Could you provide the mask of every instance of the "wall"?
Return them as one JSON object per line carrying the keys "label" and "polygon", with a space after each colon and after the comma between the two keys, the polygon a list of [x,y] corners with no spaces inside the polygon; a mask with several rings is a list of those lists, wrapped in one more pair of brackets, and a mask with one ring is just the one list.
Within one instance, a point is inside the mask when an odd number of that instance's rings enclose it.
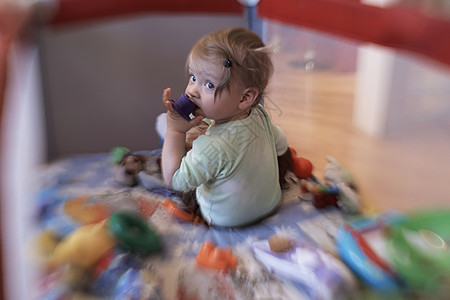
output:
{"label": "wall", "polygon": [[114,146],[123,146],[132,150],[155,149],[161,146],[154,128],[156,116],[164,111],[161,101],[162,90],[167,87],[172,87],[174,98],[183,92],[187,81],[184,69],[186,56],[197,39],[205,33],[228,26],[246,26],[245,17],[221,15],[216,16],[194,15],[135,15],[129,18],[112,19],[95,23],[83,23],[62,27],[48,27],[42,30],[40,40],[46,107],[49,160],[76,153],[107,152]]}

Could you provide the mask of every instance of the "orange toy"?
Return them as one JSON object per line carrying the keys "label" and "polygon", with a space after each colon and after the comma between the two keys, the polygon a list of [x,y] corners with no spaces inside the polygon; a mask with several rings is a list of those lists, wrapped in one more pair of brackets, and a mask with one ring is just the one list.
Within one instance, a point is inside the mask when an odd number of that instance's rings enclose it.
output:
{"label": "orange toy", "polygon": [[204,221],[197,216],[193,213],[185,211],[181,209],[175,204],[168,199],[166,199],[162,204],[164,208],[178,218],[184,221],[189,222],[199,223],[200,224],[204,224]]}
{"label": "orange toy", "polygon": [[94,224],[104,220],[108,218],[112,214],[109,207],[103,203],[89,203],[89,197],[85,196],[81,196],[79,197],[67,200],[64,204],[64,212],[74,220],[83,225],[90,224]]}
{"label": "orange toy", "polygon": [[292,166],[295,174],[298,178],[303,179],[307,178],[312,175],[313,166],[311,162],[309,160],[302,157],[297,157],[297,154],[294,148],[289,147],[291,151]]}
{"label": "orange toy", "polygon": [[231,248],[223,247],[215,247],[211,241],[205,241],[202,245],[198,254],[196,260],[197,265],[215,269],[225,273],[227,271],[235,271],[237,267],[237,257],[232,254]]}

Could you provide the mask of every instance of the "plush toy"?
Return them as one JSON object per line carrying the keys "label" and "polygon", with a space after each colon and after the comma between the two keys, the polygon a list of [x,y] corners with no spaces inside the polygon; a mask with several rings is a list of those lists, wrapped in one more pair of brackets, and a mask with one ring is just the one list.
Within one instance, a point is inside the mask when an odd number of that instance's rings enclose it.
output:
{"label": "plush toy", "polygon": [[130,186],[134,186],[138,184],[138,173],[146,169],[147,158],[146,156],[137,154],[130,152],[127,148],[121,147],[117,147],[112,150],[112,155],[115,166],[115,177],[117,181],[125,184]]}
{"label": "plush toy", "polygon": [[350,172],[341,165],[335,158],[329,156],[325,159],[327,159],[328,163],[324,171],[324,179],[327,184],[337,186],[339,193],[340,206],[348,211],[353,212],[358,212],[360,209],[360,199],[356,185],[352,177]]}
{"label": "plush toy", "polygon": [[160,159],[150,160],[147,156],[131,152],[128,148],[122,147],[114,147],[111,151],[112,160],[114,164],[114,177],[117,182],[130,186],[135,186],[141,183],[146,189],[151,190],[159,188],[166,188],[161,176],[160,167]]}
{"label": "plush toy", "polygon": [[343,167],[335,158],[329,156],[326,158],[328,162],[324,171],[324,183],[320,182],[320,180],[316,178],[313,180],[302,180],[300,184],[302,191],[308,193],[312,193],[313,197],[313,204],[318,208],[324,208],[330,206],[336,206],[350,213],[357,213],[360,209],[360,200],[356,186],[349,171]]}

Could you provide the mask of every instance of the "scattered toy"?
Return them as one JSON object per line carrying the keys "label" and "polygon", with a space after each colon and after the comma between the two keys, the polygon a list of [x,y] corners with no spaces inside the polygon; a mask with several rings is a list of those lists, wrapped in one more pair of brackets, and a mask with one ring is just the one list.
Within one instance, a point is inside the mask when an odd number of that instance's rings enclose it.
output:
{"label": "scattered toy", "polygon": [[196,260],[197,265],[218,270],[222,272],[233,272],[236,270],[238,261],[236,256],[233,255],[231,248],[223,247],[215,247],[211,241],[205,241],[202,245],[198,254]]}

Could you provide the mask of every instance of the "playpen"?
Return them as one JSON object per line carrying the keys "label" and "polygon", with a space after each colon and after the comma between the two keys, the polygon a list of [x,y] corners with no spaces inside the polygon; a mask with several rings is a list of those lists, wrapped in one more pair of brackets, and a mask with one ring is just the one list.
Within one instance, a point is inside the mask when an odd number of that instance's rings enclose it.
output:
{"label": "playpen", "polygon": [[[35,2],[37,18],[13,44],[4,60],[8,67],[1,70],[7,77],[1,91],[1,153],[2,273],[3,293],[6,299],[60,299],[73,296],[125,299],[170,299],[196,296],[202,299],[259,299],[330,299],[360,296],[368,292],[341,261],[334,245],[338,230],[353,213],[339,207],[320,209],[303,199],[305,191],[298,188],[298,178],[291,181],[291,188],[283,192],[283,204],[275,215],[255,225],[238,229],[211,228],[182,218],[164,204],[175,195],[167,190],[149,189],[142,185],[125,187],[114,182],[110,149],[116,146],[125,146],[147,156],[150,169],[160,154],[160,139],[154,129],[156,117],[163,111],[159,101],[162,88],[173,85],[174,94],[181,94],[184,86],[184,59],[192,44],[202,35],[214,29],[232,26],[248,26],[265,38],[267,22],[274,21],[315,30],[357,42],[363,48],[369,43],[379,45],[445,70],[450,62],[450,14],[446,6],[431,11],[406,3],[380,4],[351,0],[337,0],[185,1],[98,0],[94,2],[81,0],[56,0]],[[48,231],[61,243],[92,221],[81,221],[83,213],[102,220],[122,211],[131,211],[145,217],[161,244],[148,257],[122,250],[104,251],[101,260],[82,287],[68,281],[66,268],[43,274],[39,268],[33,268],[27,260],[30,237],[49,238]],[[383,50],[369,50],[359,54],[360,84],[375,89],[391,89],[381,77],[387,74],[401,76],[409,71],[396,63],[395,54]],[[370,135],[385,135],[389,129],[385,121],[395,103],[386,93],[370,103],[357,94],[355,100],[355,125]],[[215,247],[217,251],[231,249],[237,264],[229,263],[225,268],[233,269],[234,273],[204,273],[197,269],[205,252]],[[275,234],[293,237],[292,245],[301,255],[317,257],[309,261],[287,259],[272,255],[265,242]],[[293,275],[288,269],[295,264],[302,266],[304,273]],[[374,61],[386,67],[374,77]],[[79,207],[78,216],[67,207]],[[293,264],[279,267],[288,260]],[[30,170],[40,176],[29,176]]]}

